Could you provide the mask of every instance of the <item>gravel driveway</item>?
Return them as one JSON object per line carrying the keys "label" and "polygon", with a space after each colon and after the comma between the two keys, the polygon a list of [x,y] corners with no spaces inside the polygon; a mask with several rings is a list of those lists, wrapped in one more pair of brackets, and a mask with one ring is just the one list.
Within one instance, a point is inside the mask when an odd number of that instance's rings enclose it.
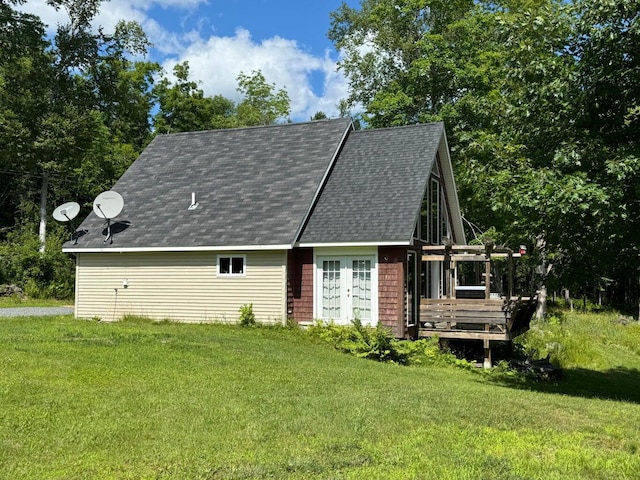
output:
{"label": "gravel driveway", "polygon": [[15,308],[0,308],[0,317],[9,317],[32,316],[45,316],[66,315],[73,314],[73,307],[17,307]]}

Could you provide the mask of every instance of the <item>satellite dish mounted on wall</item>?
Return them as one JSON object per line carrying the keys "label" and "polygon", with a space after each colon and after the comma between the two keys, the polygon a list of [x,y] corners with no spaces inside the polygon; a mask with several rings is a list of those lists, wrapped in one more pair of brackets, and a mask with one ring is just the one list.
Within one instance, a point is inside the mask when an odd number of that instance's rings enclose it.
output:
{"label": "satellite dish mounted on wall", "polygon": [[107,231],[107,235],[103,242],[105,243],[109,240],[112,244],[111,231],[111,219],[115,218],[121,213],[124,206],[124,201],[121,195],[114,191],[106,191],[99,194],[95,199],[93,205],[93,211],[98,217],[106,220]]}
{"label": "satellite dish mounted on wall", "polygon": [[54,210],[53,215],[54,219],[60,222],[69,222],[71,226],[72,232],[72,240],[73,238],[77,244],[77,238],[74,234],[76,230],[75,226],[72,221],[80,212],[80,205],[75,202],[68,202],[59,206]]}

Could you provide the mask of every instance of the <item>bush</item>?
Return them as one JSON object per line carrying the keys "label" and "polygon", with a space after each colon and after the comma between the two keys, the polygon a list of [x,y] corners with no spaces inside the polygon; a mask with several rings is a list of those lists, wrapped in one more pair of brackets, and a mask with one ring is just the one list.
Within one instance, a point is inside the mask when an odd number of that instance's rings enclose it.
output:
{"label": "bush", "polygon": [[410,365],[449,365],[459,367],[466,369],[475,369],[474,364],[466,360],[457,358],[454,354],[441,348],[439,338],[437,337],[430,337],[413,341],[409,340],[397,341],[397,348],[403,355],[406,359],[406,363]]}
{"label": "bush", "polygon": [[252,304],[246,304],[241,306],[239,310],[240,314],[239,320],[239,324],[244,327],[251,327],[256,326],[257,322],[256,321],[255,315],[253,311]]}
{"label": "bush", "polygon": [[400,363],[406,363],[403,354],[396,347],[396,341],[389,330],[380,324],[376,327],[364,326],[360,320],[352,320],[352,325],[337,325],[332,322],[327,323],[320,321],[316,322],[309,330],[310,334],[325,341],[341,351],[362,358],[366,358],[384,362],[389,361]]}
{"label": "bush", "polygon": [[74,293],[75,267],[73,260],[61,251],[62,243],[68,239],[67,235],[64,231],[54,227],[48,232],[45,252],[41,253],[39,237],[35,232],[35,228],[24,226],[9,233],[6,240],[0,244],[0,283],[7,283],[19,285],[28,296],[36,298],[50,298],[65,299],[72,298]]}

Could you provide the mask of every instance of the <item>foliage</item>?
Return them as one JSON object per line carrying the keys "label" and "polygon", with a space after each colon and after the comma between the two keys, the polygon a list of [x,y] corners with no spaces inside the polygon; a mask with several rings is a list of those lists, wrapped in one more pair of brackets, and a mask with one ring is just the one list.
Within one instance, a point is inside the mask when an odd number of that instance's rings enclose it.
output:
{"label": "foliage", "polygon": [[412,341],[408,340],[397,341],[396,347],[405,359],[407,365],[422,366],[452,366],[461,368],[466,370],[477,371],[477,367],[473,363],[466,360],[458,358],[452,353],[441,347],[438,337],[431,337]]}
{"label": "foliage", "polygon": [[[6,478],[34,479],[49,478],[247,478],[317,479],[338,478],[399,479],[403,478],[486,479],[517,478],[579,479],[634,478],[640,468],[640,407],[638,359],[619,358],[628,363],[628,371],[586,372],[570,376],[560,385],[527,384],[521,387],[489,382],[484,377],[451,367],[412,368],[391,364],[357,361],[295,331],[284,329],[253,329],[251,335],[236,326],[137,322],[112,323],[75,320],[69,317],[3,319],[0,323],[0,402],[2,406],[0,469]],[[616,380],[621,398],[597,390],[599,383]]]}
{"label": "foliage", "polygon": [[240,316],[239,317],[239,325],[245,327],[251,327],[256,326],[256,319],[255,315],[253,311],[253,304],[244,304],[239,309]]}
{"label": "foliage", "polygon": [[274,123],[279,119],[285,119],[290,113],[290,101],[287,91],[282,89],[275,91],[275,84],[268,84],[263,74],[259,71],[254,71],[249,75],[240,73],[237,79],[238,83],[238,91],[243,98],[237,107],[238,123],[243,126],[248,126],[269,125]]}
{"label": "foliage", "polygon": [[238,126],[236,115],[236,105],[231,101],[221,96],[209,97],[204,96],[204,92],[198,88],[198,84],[190,78],[189,63],[185,62],[174,65],[173,74],[176,80],[172,85],[168,78],[164,77],[154,88],[154,94],[158,101],[158,112],[154,118],[156,133],[172,133],[224,128]]}
{"label": "foliage", "polygon": [[384,362],[388,361],[400,363],[405,363],[405,356],[400,353],[397,348],[397,343],[387,328],[380,324],[375,327],[363,325],[359,319],[354,319],[351,325],[340,325],[330,322],[317,321],[309,330],[310,334],[332,345],[340,351],[360,357]]}
{"label": "foliage", "polygon": [[[612,279],[608,286],[619,301],[637,299],[640,270],[640,253],[632,232],[639,231],[640,205],[636,200],[640,194],[637,96],[638,86],[637,52],[640,39],[639,1],[616,0],[472,2],[468,1],[436,2],[424,0],[362,0],[360,10],[344,4],[332,14],[331,39],[344,54],[339,65],[349,79],[350,93],[347,106],[364,105],[363,118],[371,128],[438,120],[446,122],[462,210],[482,230],[496,229],[496,242],[513,246],[526,243],[539,262],[551,267],[545,282],[551,288],[565,287],[586,292],[598,291],[604,278]],[[602,255],[606,251],[616,251],[619,255]]]}
{"label": "foliage", "polygon": [[276,86],[268,83],[260,71],[254,71],[251,75],[239,74],[238,79],[238,91],[243,98],[238,104],[219,95],[212,97],[205,96],[203,90],[198,87],[198,83],[190,78],[190,65],[186,61],[174,66],[173,73],[175,80],[173,84],[166,76],[152,89],[158,101],[158,112],[153,119],[157,133],[170,133],[272,124],[290,113],[290,100],[285,90],[274,91]]}
{"label": "foliage", "polygon": [[515,341],[534,358],[543,358],[549,354],[553,363],[564,368],[586,368],[603,371],[624,364],[633,364],[633,358],[640,356],[640,323],[632,321],[616,312],[587,314],[579,312],[556,311],[543,321],[534,322],[530,331]]}
{"label": "foliage", "polygon": [[313,337],[318,338],[331,345],[338,350],[361,358],[365,358],[383,362],[390,362],[407,365],[422,366],[448,365],[471,369],[475,368],[472,363],[457,358],[453,354],[442,349],[436,337],[414,341],[399,340],[394,337],[389,329],[380,324],[375,327],[366,326],[356,318],[351,325],[338,325],[332,322],[317,321],[314,325],[309,328],[309,334]]}
{"label": "foliage", "polygon": [[45,253],[39,253],[40,240],[34,229],[25,226],[21,229],[12,231],[5,242],[0,243],[0,284],[5,283],[17,284],[23,288],[27,296],[37,298],[69,299],[73,297],[74,287],[74,261],[61,251],[62,243],[68,239],[65,232],[61,229],[57,229],[48,235]]}

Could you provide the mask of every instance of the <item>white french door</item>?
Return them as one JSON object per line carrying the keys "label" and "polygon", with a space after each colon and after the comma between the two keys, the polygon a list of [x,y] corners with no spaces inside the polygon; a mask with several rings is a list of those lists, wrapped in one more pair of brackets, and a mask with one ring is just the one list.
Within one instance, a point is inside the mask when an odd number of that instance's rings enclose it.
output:
{"label": "white french door", "polygon": [[377,324],[377,278],[375,264],[375,255],[321,255],[316,258],[316,317],[339,324],[348,324],[355,319],[360,319],[364,324]]}

